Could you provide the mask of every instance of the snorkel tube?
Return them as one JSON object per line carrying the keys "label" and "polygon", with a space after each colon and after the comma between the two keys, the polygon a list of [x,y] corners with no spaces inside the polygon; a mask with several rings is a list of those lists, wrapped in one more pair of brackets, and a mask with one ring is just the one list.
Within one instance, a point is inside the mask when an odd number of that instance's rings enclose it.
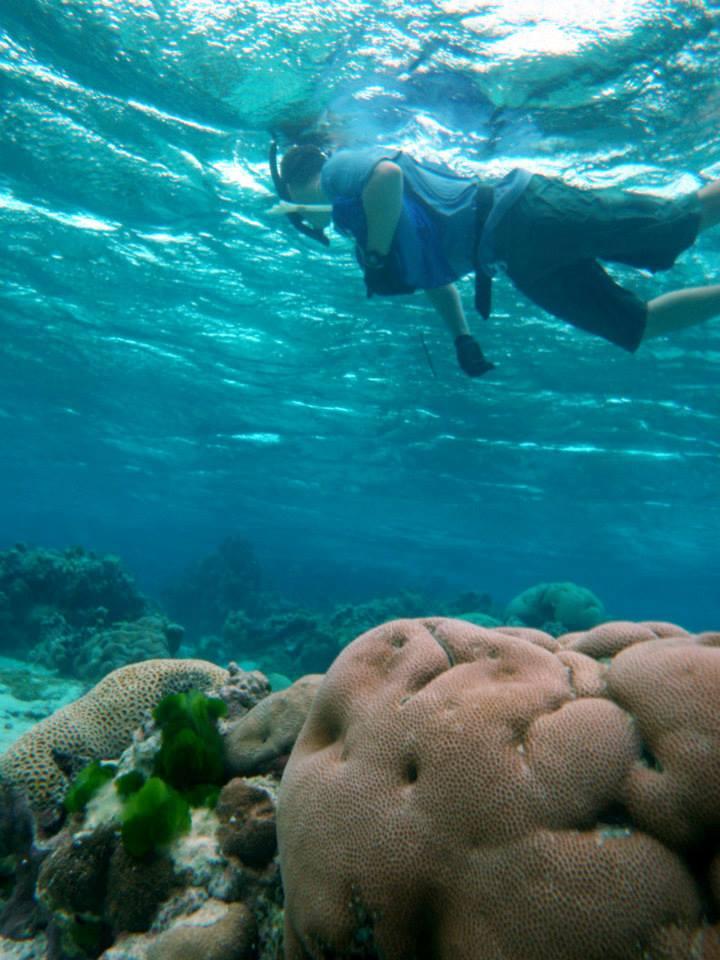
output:
{"label": "snorkel tube", "polygon": [[[292,202],[287,188],[280,174],[277,159],[278,148],[276,139],[273,134],[270,144],[268,159],[271,175],[276,191],[282,201]],[[296,211],[284,214],[296,229],[303,234],[310,237],[325,246],[329,246],[330,242],[322,229],[313,227],[307,224]]]}

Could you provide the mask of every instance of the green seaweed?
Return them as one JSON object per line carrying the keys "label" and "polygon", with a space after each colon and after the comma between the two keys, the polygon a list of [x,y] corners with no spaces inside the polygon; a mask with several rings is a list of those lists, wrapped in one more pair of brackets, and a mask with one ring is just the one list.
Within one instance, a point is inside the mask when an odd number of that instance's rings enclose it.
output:
{"label": "green seaweed", "polygon": [[115,787],[120,797],[125,800],[140,790],[146,781],[145,777],[139,770],[133,770],[115,779]]}
{"label": "green seaweed", "polygon": [[191,807],[206,807],[212,810],[217,804],[220,791],[220,786],[211,784],[201,784],[183,791],[183,795]]}
{"label": "green seaweed", "polygon": [[125,849],[132,857],[143,858],[168,845],[179,836],[189,831],[191,826],[190,808],[188,802],[174,789],[158,777],[152,777],[136,792],[129,796],[124,805],[121,816],[122,824],[121,837]]}
{"label": "green seaweed", "polygon": [[208,697],[197,690],[187,693],[173,694],[163,699],[152,713],[162,732],[161,747],[155,761],[154,774],[181,791],[200,786],[223,784],[225,767],[222,737],[217,727],[217,720],[228,712],[223,700]]}
{"label": "green seaweed", "polygon": [[[119,778],[116,783],[117,792],[125,802],[123,809],[123,837],[127,851],[140,856],[169,842],[185,829],[176,830],[177,823],[189,823],[189,807],[215,806],[225,771],[222,739],[217,727],[217,719],[227,713],[224,701],[208,697],[198,691],[168,695],[155,708],[153,715],[161,730],[161,746],[155,758],[152,778],[147,782],[139,771],[133,770]],[[147,841],[142,838],[147,829],[146,824],[151,825]],[[159,824],[163,817],[170,818],[167,824]],[[164,795],[158,784],[168,788]],[[161,838],[155,843],[152,838],[157,835]]]}
{"label": "green seaweed", "polygon": [[71,813],[78,813],[84,811],[87,805],[94,795],[109,781],[113,778],[117,769],[116,764],[95,760],[82,769],[70,786],[65,796],[64,803],[66,810]]}
{"label": "green seaweed", "polygon": [[[153,775],[148,779],[137,769],[116,778],[115,787],[123,803],[120,816],[122,841],[126,851],[133,857],[142,858],[168,845],[191,827],[190,806],[215,806],[220,788],[225,781],[223,742],[216,721],[228,712],[224,701],[194,691],[166,696],[152,713],[161,731],[161,744],[154,761]],[[64,804],[70,812],[81,812],[98,789],[115,775],[118,766],[95,761],[81,772],[68,791]]]}

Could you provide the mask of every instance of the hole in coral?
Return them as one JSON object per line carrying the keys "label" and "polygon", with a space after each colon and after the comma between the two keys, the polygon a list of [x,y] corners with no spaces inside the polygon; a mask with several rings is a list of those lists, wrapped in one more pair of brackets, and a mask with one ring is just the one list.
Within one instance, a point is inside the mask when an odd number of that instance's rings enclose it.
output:
{"label": "hole in coral", "polygon": [[700,896],[703,919],[709,924],[716,924],[720,919],[720,904],[716,900],[713,894],[710,873],[715,854],[720,840],[720,830],[700,830],[700,835],[695,840],[681,855],[689,871],[695,879]]}
{"label": "hole in coral", "polygon": [[337,718],[333,717],[329,717],[320,719],[316,718],[314,723],[308,727],[305,734],[307,743],[316,751],[322,750],[334,744],[340,739],[343,734],[343,730]]}
{"label": "hole in coral", "polygon": [[607,807],[601,810],[596,817],[599,828],[607,827],[610,831],[615,830],[619,831],[637,829],[624,805],[618,802],[613,802]]}
{"label": "hole in coral", "polygon": [[527,738],[529,729],[531,725],[532,721],[526,718],[518,718],[511,724],[512,732],[512,742],[516,749],[522,746],[524,750],[524,745]]}
{"label": "hole in coral", "polygon": [[52,752],[53,759],[60,770],[68,779],[73,779],[80,771],[83,767],[91,762],[91,758],[79,758],[70,751],[64,751],[53,747]]}
{"label": "hole in coral", "polygon": [[416,951],[415,955],[418,960],[432,960],[439,955],[437,934],[439,925],[435,911],[430,904],[424,903],[421,910],[417,912],[414,925],[416,933],[415,941]]}
{"label": "hole in coral", "polygon": [[640,758],[640,762],[649,769],[653,770],[659,773],[663,773],[663,767],[661,762],[644,742],[642,746]]}
{"label": "hole in coral", "polygon": [[417,781],[418,777],[418,768],[417,764],[413,759],[407,763],[405,770],[405,778],[408,783],[413,783]]}

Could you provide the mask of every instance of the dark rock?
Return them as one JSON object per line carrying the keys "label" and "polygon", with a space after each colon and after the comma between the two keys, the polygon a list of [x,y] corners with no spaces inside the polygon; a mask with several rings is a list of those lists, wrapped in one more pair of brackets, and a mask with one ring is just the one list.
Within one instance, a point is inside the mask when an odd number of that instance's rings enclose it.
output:
{"label": "dark rock", "polygon": [[227,856],[237,857],[247,866],[260,870],[273,860],[277,847],[274,802],[267,792],[252,785],[240,778],[236,778],[226,785],[220,793],[215,812],[220,824],[216,833],[222,852]]}
{"label": "dark rock", "polygon": [[63,910],[73,913],[86,913],[99,914],[103,908],[109,865],[117,840],[115,830],[110,826],[104,826],[91,833],[73,835],[68,832],[59,835],[55,848],[43,863],[38,880],[38,892],[43,901],[53,910]]}
{"label": "dark rock", "polygon": [[109,868],[105,914],[116,935],[123,932],[144,932],[151,926],[158,908],[168,897],[176,883],[172,860],[165,854],[139,860],[131,857],[120,844],[113,853]]}

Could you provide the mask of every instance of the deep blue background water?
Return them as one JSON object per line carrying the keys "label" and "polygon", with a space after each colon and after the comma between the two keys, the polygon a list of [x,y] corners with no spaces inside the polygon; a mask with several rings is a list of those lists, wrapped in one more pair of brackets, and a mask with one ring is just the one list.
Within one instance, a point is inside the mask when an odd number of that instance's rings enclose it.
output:
{"label": "deep blue background water", "polygon": [[[672,195],[698,188],[704,178],[720,175],[720,15],[708,4],[632,0],[542,4],[537,0],[365,3],[346,0],[230,4],[203,0],[0,0],[0,550],[18,540],[57,546],[73,543],[119,554],[150,593],[229,533],[250,538],[277,589],[309,602],[350,598],[407,585],[490,591],[501,601],[540,580],[572,579],[596,591],[614,616],[670,618],[694,628],[720,627],[718,500],[720,321],[653,343],[632,357],[542,315],[503,280],[496,283],[493,319],[473,322],[497,375],[474,383],[457,371],[449,338],[422,299],[367,302],[347,241],[334,237],[331,251],[322,251],[267,215],[273,200],[265,156],[270,128],[302,127],[322,116],[337,142],[385,142],[494,178],[519,165],[591,185],[618,184]],[[687,252],[670,275],[632,277],[641,295],[717,280],[720,230]],[[421,333],[432,353],[436,377],[427,365]],[[470,311],[471,285],[461,285]]]}

